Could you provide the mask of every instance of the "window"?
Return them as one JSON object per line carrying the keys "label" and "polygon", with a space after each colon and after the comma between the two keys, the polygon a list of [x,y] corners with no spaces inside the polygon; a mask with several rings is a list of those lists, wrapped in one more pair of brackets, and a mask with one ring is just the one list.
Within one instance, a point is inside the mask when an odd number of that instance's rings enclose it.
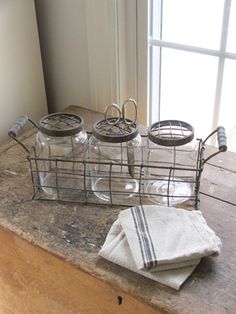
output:
{"label": "window", "polygon": [[234,140],[229,145],[231,150],[236,150],[236,117],[234,113],[236,105],[236,14],[236,0],[149,0],[149,101],[150,105],[149,116],[149,123],[159,120],[172,119],[184,120],[194,125],[196,137],[204,137],[219,125],[225,126],[229,141],[234,136]]}

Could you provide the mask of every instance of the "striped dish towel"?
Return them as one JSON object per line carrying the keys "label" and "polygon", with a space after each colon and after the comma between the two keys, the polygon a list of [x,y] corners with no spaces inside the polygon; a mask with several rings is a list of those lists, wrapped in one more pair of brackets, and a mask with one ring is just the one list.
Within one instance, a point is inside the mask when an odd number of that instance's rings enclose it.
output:
{"label": "striped dish towel", "polygon": [[182,284],[192,272],[200,261],[201,257],[212,255],[219,255],[221,248],[221,242],[212,229],[209,228],[200,211],[189,211],[182,209],[152,205],[134,207],[121,211],[117,220],[113,225],[108,234],[105,242],[99,253],[100,256],[149,278],[169,286],[175,289],[179,289]]}

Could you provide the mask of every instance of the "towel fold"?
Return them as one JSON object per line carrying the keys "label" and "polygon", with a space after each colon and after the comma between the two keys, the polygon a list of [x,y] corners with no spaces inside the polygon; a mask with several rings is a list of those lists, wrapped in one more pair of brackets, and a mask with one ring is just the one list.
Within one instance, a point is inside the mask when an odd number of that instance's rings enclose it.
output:
{"label": "towel fold", "polygon": [[161,271],[153,273],[146,271],[138,271],[132,256],[127,239],[121,227],[119,219],[115,221],[107,235],[106,239],[101,250],[99,251],[99,255],[111,262],[112,262],[139,274],[153,280],[178,290],[182,284],[189,276],[193,271],[197,265],[186,267],[184,268],[165,271]]}
{"label": "towel fold", "polygon": [[175,289],[179,289],[182,284],[194,270],[202,257],[206,256],[219,254],[221,247],[221,242],[212,229],[209,228],[200,211],[189,211],[182,209],[152,205],[134,207],[121,211],[117,220],[110,229],[104,244],[99,253],[99,255],[114,263],[127,268],[149,278],[169,286]]}
{"label": "towel fold", "polygon": [[171,207],[143,206],[138,206],[120,212],[119,219],[121,226],[125,233],[133,257],[138,270],[155,268],[159,265],[164,265],[173,264],[184,262],[191,262],[191,260],[201,259],[202,257],[220,253],[221,247],[221,241],[216,235],[214,231],[209,228],[200,211],[189,211],[182,209]]}

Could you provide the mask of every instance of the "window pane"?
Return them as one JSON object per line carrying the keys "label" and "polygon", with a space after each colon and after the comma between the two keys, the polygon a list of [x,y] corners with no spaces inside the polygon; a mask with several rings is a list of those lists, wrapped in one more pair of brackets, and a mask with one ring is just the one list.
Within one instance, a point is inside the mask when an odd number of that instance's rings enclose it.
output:
{"label": "window pane", "polygon": [[220,111],[219,124],[224,126],[226,130],[228,145],[229,150],[236,152],[236,117],[235,113],[236,101],[236,91],[235,87],[236,77],[236,60],[225,60],[225,68],[223,86],[222,96],[221,107]]}
{"label": "window pane", "polygon": [[193,53],[191,53],[165,48],[162,49],[161,90],[161,111],[160,116],[161,120],[170,119],[176,119],[188,122],[195,128],[195,136],[205,138],[211,131],[214,106],[214,101],[218,59],[214,57]]}
{"label": "window pane", "polygon": [[229,29],[227,45],[227,50],[228,52],[232,52],[236,53],[236,1],[234,0],[232,0],[231,3],[230,19],[229,22]]}
{"label": "window pane", "polygon": [[[219,49],[220,45],[221,28],[223,15],[224,0],[170,0],[163,0],[163,11],[162,34],[162,40],[202,47],[215,49]],[[160,10],[160,1],[153,0],[154,4],[153,13],[153,29],[155,38],[159,39],[158,35],[159,29],[159,22],[157,6],[159,5]]]}

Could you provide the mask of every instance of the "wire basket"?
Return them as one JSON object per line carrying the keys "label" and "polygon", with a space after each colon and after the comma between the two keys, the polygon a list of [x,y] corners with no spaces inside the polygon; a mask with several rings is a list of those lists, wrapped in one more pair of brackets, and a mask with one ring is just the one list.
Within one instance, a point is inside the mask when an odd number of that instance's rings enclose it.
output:
{"label": "wire basket", "polygon": [[[157,203],[164,204],[168,206],[179,206],[191,209],[197,209],[199,201],[199,191],[202,172],[207,161],[218,154],[227,151],[225,131],[223,127],[219,127],[204,140],[198,138],[197,143],[196,159],[193,167],[183,163],[175,163],[166,161],[164,164],[158,160],[154,163],[144,162],[146,158],[142,158],[134,164],[128,164],[128,161],[121,162],[94,160],[90,160],[88,156],[81,160],[57,158],[41,158],[35,145],[29,148],[18,138],[18,133],[26,122],[28,121],[37,127],[35,123],[26,116],[22,116],[18,121],[9,131],[9,136],[15,140],[25,149],[29,163],[33,189],[33,199],[42,200],[64,201],[88,204],[114,205],[125,206],[132,206]],[[138,183],[136,191],[133,191],[131,197],[126,198],[118,203],[112,200],[114,193],[117,193],[110,183],[108,192],[109,194],[109,201],[97,198],[91,187],[91,179],[97,175],[90,173],[91,164],[96,164],[99,169],[103,169],[102,175],[108,178],[111,183],[115,179],[122,179],[122,171],[128,167],[136,167],[132,178]],[[40,174],[46,170],[41,166],[46,162],[51,164],[48,173],[54,172],[55,176],[55,180],[50,185],[44,185],[40,179]],[[216,133],[218,140],[218,149],[212,154],[205,156],[206,144],[207,140]],[[171,189],[172,185],[179,183],[188,186],[186,194],[176,195]],[[151,181],[153,181],[165,183],[165,190],[155,190],[155,192],[146,188]],[[68,187],[67,180],[81,181],[79,189],[76,185]],[[169,147],[163,146],[162,151],[157,151],[158,154],[168,155]],[[183,154],[181,146],[175,148],[175,154]],[[45,189],[51,189],[54,191],[53,196],[49,193],[45,193]],[[147,137],[146,135],[142,135],[143,142],[147,143]],[[147,148],[147,144],[143,147],[144,155]],[[130,193],[125,191],[121,193]],[[162,200],[160,203],[157,199]],[[63,181],[59,180],[63,177]],[[125,150],[125,147],[120,148]]]}

